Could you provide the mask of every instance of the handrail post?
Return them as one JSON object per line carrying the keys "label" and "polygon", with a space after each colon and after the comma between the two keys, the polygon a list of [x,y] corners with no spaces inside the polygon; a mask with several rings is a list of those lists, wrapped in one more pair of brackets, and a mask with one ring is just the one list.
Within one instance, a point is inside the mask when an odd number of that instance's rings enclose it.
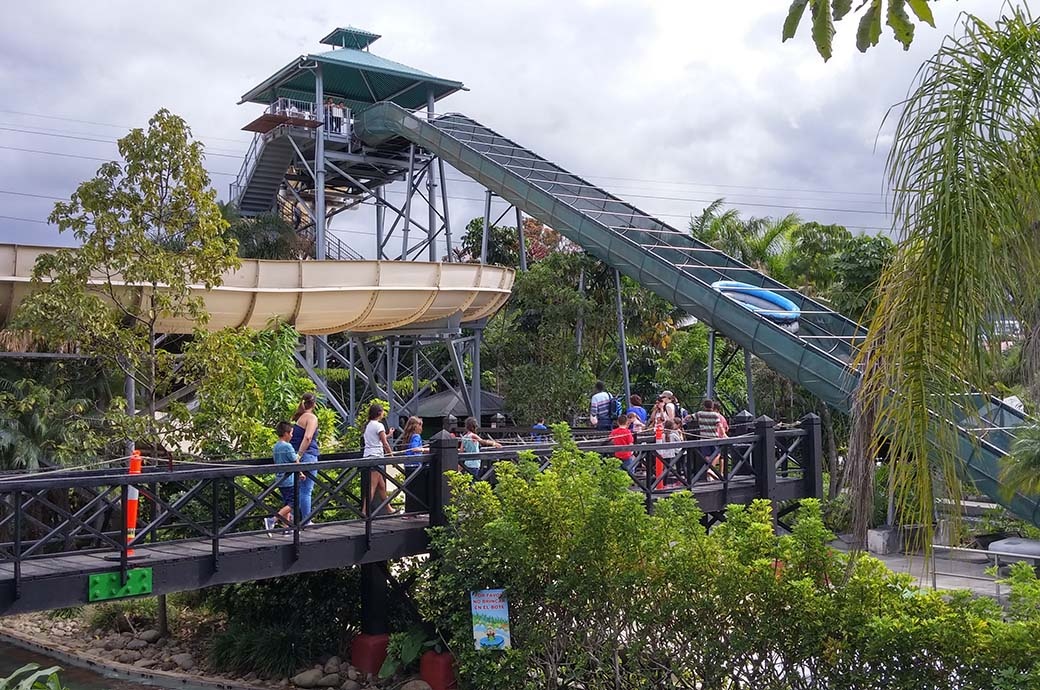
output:
{"label": "handrail post", "polygon": [[822,445],[822,426],[820,417],[812,412],[801,418],[801,427],[805,432],[802,460],[803,474],[803,487],[806,497],[817,498],[823,498],[822,471],[823,462]]}
{"label": "handrail post", "polygon": [[14,593],[15,599],[21,598],[21,561],[22,541],[21,537],[22,529],[22,493],[19,489],[13,492],[14,512]]}
{"label": "handrail post", "polygon": [[219,507],[219,487],[221,483],[221,479],[215,478],[212,480],[211,503],[211,517],[213,569],[215,572],[219,570],[219,542],[220,530]]}
{"label": "handrail post", "polygon": [[753,452],[753,465],[755,474],[756,490],[757,497],[771,501],[774,527],[777,519],[778,508],[776,501],[775,432],[775,422],[770,418],[764,415],[755,420],[755,427],[756,440]]}
{"label": "handrail post", "polygon": [[446,431],[441,431],[433,439],[430,445],[431,455],[428,475],[429,487],[430,526],[444,526],[447,522],[445,509],[450,500],[450,489],[446,472],[458,469],[458,440]]}
{"label": "handrail post", "polygon": [[300,494],[299,470],[292,473],[293,479],[293,508],[292,512],[293,520],[293,558],[295,562],[300,559],[300,531],[301,527]]}
{"label": "handrail post", "polygon": [[122,517],[121,521],[119,545],[120,547],[119,557],[120,565],[120,578],[122,587],[127,584],[128,576],[128,531],[129,509],[128,503],[129,493],[129,488],[127,484],[122,484],[120,489],[121,493],[121,509]]}

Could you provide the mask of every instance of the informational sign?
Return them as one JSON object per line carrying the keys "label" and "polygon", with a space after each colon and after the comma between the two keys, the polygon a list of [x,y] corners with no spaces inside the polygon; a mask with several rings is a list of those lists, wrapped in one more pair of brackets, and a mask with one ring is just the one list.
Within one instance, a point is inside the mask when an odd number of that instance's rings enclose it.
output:
{"label": "informational sign", "polygon": [[506,649],[511,647],[511,639],[509,625],[508,603],[503,589],[490,589],[471,592],[471,608],[475,646],[476,650]]}

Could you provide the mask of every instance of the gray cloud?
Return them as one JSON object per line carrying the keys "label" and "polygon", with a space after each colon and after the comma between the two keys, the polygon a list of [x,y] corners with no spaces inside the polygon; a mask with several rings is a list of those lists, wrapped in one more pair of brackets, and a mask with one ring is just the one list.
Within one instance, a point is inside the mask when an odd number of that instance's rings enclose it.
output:
{"label": "gray cloud", "polygon": [[[335,25],[352,24],[385,34],[372,51],[433,73],[464,81],[471,90],[449,98],[438,107],[466,113],[575,172],[593,178],[643,208],[678,226],[711,199],[723,195],[749,215],[777,215],[799,206],[847,209],[833,212],[798,211],[803,217],[873,228],[887,226],[884,216],[852,212],[856,209],[881,210],[885,148],[874,152],[874,140],[886,108],[903,96],[910,78],[962,9],[994,17],[1001,3],[963,0],[954,7],[936,6],[939,30],[923,30],[908,54],[887,38],[866,56],[853,52],[854,24],[840,27],[838,55],[822,66],[805,34],[782,46],[778,38],[785,8],[767,0],[733,3],[623,2],[422,2],[415,0],[364,5],[325,1],[290,6],[272,1],[147,3],[119,0],[73,6],[56,0],[42,0],[7,10],[0,32],[0,74],[5,92],[0,108],[0,127],[42,129],[94,138],[114,138],[164,106],[184,116],[207,144],[214,185],[224,195],[250,138],[239,128],[256,114],[257,106],[235,106],[240,94],[301,53],[320,50],[317,40]],[[101,163],[0,149],[0,190],[64,197]],[[79,156],[112,158],[115,145],[0,130],[0,146],[54,151]],[[52,242],[63,241],[44,224],[0,219],[0,240]],[[45,219],[53,201],[0,194],[0,216]],[[345,239],[367,248],[373,213],[366,208],[336,221]],[[480,202],[453,200],[451,212],[458,225],[482,212]],[[448,183],[454,197],[480,197],[474,184]],[[46,119],[43,115],[118,125],[113,127]],[[656,184],[647,179],[690,184]]]}

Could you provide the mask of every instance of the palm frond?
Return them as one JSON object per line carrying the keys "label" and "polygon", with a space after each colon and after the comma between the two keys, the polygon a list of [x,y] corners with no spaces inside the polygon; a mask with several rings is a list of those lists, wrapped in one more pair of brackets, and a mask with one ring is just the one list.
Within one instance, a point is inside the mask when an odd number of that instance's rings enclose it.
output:
{"label": "palm frond", "polygon": [[[957,431],[947,420],[964,420],[969,427],[979,411],[962,406],[967,391],[986,389],[990,354],[985,342],[993,330],[993,316],[1017,309],[1007,298],[1023,276],[1035,276],[1040,265],[1040,250],[1029,232],[1040,201],[1040,132],[1035,115],[1040,109],[1040,26],[1025,9],[1015,8],[992,26],[973,16],[963,14],[957,30],[921,68],[902,107],[888,164],[896,228],[902,228],[904,239],[898,254],[881,279],[879,300],[866,345],[858,358],[864,372],[858,396],[877,411],[876,418],[862,414],[854,423],[867,426],[875,438],[885,438],[894,467],[893,485],[902,502],[915,495],[915,505],[900,505],[901,513],[930,526],[934,486],[941,485],[956,499],[960,484],[954,479],[960,461]],[[862,448],[851,464],[874,462],[871,454]]]}
{"label": "palm frond", "polygon": [[1016,492],[1031,494],[1040,493],[1040,426],[1033,425],[1019,432],[1011,453],[1006,459],[1001,469],[1001,480],[1004,486],[1005,496],[1009,497]]}

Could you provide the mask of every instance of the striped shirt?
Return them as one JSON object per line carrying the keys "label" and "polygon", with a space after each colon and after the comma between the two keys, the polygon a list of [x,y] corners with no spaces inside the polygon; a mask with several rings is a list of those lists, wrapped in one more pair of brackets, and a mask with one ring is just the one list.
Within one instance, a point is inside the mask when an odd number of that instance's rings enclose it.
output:
{"label": "striped shirt", "polygon": [[706,410],[698,410],[694,416],[695,422],[695,432],[698,438],[703,439],[713,439],[719,437],[718,428],[722,418],[720,414],[714,411]]}

